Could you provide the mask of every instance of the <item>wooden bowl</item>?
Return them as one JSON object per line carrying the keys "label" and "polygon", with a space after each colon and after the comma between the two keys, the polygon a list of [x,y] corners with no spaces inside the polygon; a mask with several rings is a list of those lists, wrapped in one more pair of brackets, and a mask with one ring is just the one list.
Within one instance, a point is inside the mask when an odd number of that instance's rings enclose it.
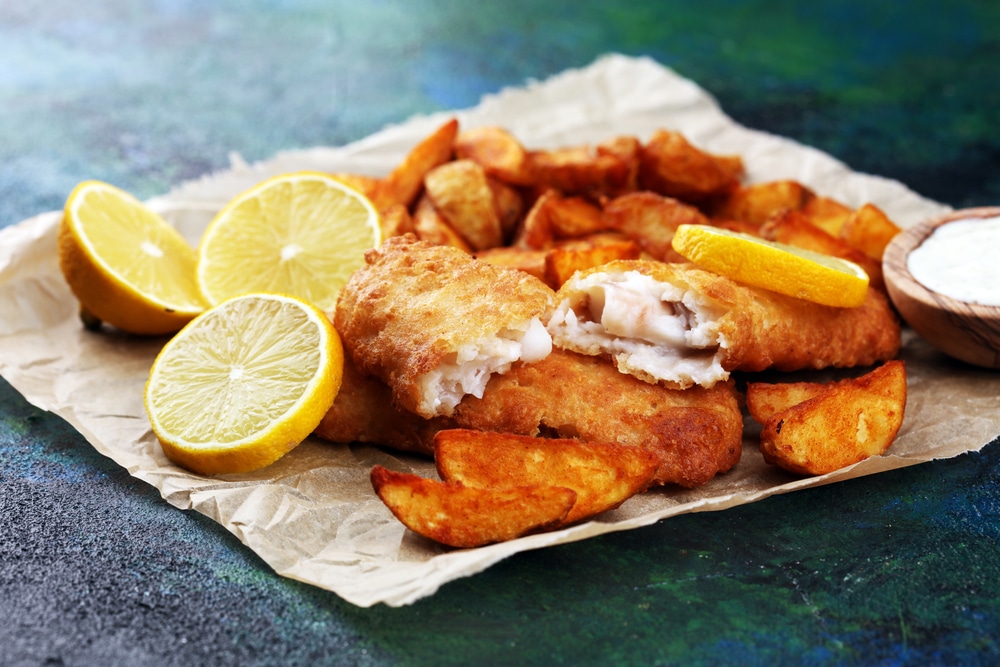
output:
{"label": "wooden bowl", "polygon": [[909,253],[919,246],[940,226],[960,220],[1000,217],[1000,206],[958,210],[906,229],[896,235],[883,254],[883,268],[887,292],[902,318],[922,337],[949,356],[975,365],[990,368],[1000,368],[1000,306],[980,305],[962,301],[929,289],[915,279],[908,268]]}

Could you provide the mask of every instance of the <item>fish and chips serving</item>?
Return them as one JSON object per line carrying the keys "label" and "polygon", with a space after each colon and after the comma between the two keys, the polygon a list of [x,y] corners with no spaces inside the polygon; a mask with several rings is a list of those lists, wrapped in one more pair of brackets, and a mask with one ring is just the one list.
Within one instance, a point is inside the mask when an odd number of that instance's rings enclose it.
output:
{"label": "fish and chips serving", "polygon": [[997,376],[950,364],[898,319],[882,288],[881,251],[896,233],[946,209],[890,180],[857,173],[817,150],[735,124],[693,83],[648,60],[615,57],[486,99],[477,108],[408,121],[346,146],[303,149],[211,174],[144,202],[108,184],[89,181],[73,191],[64,207],[0,231],[0,367],[6,380],[33,403],[63,418],[96,448],[179,508],[198,511],[228,529],[278,573],[333,591],[355,605],[404,605],[518,552],[646,526],[683,513],[725,509],[784,493],[973,451],[996,438]]}
{"label": "fish and chips serving", "polygon": [[[814,395],[762,417],[761,450],[768,462],[800,475],[821,474],[886,451],[896,434],[905,408],[905,366],[898,360],[901,328],[879,280],[879,251],[899,229],[872,204],[856,211],[790,180],[742,187],[740,158],[702,152],[677,132],[657,131],[648,142],[621,136],[597,145],[533,151],[500,126],[463,129],[451,118],[419,143],[384,180],[338,175],[362,190],[384,213],[384,244],[372,250],[341,291],[333,321],[345,344],[345,383],[315,434],[331,442],[365,442],[434,457],[440,481],[375,466],[372,486],[394,515],[414,532],[451,547],[477,546],[589,519],[654,486],[698,487],[739,463],[743,441],[742,392],[737,385],[754,372],[868,368],[884,362],[888,380],[854,379],[815,385]],[[719,229],[723,249],[673,242],[694,227]],[[729,243],[750,247],[750,256],[728,257]],[[749,392],[759,397],[767,384],[750,381]],[[470,468],[490,475],[455,475]]]}
{"label": "fish and chips serving", "polygon": [[[897,359],[902,329],[881,284],[880,252],[899,228],[870,203],[857,211],[790,180],[744,186],[742,159],[703,152],[677,131],[657,130],[648,141],[624,135],[591,145],[532,150],[500,126],[465,129],[452,117],[415,145],[385,178],[349,173],[295,173],[274,177],[240,195],[209,224],[195,257],[159,270],[165,252],[150,252],[149,265],[168,277],[149,281],[98,242],[104,201],[139,212],[138,245],[147,251],[172,231],[125,193],[97,186],[70,196],[63,227],[62,264],[91,330],[101,331],[100,317],[121,328],[109,295],[134,309],[174,311],[160,286],[183,272],[195,318],[179,332],[186,346],[166,346],[153,365],[147,391],[146,407],[167,456],[177,464],[203,474],[246,472],[269,465],[311,433],[332,443],[365,443],[431,457],[440,480],[374,465],[370,472],[373,491],[410,530],[448,547],[476,547],[586,521],[656,487],[698,488],[740,463],[744,437],[743,405],[761,426],[759,447],[765,461],[796,475],[820,475],[886,452],[902,423],[906,397],[905,365]],[[273,300],[233,297],[280,292],[293,308],[323,307],[334,327],[336,348],[319,372],[312,358],[282,353],[291,339],[273,328]],[[858,368],[868,373],[825,383],[757,382],[753,373]],[[243,315],[242,332],[192,331],[235,302]],[[98,275],[125,288],[94,288],[79,275]],[[318,375],[328,375],[334,391],[315,395]],[[202,399],[187,399],[188,384],[208,387]],[[206,425],[203,405],[218,405]]]}

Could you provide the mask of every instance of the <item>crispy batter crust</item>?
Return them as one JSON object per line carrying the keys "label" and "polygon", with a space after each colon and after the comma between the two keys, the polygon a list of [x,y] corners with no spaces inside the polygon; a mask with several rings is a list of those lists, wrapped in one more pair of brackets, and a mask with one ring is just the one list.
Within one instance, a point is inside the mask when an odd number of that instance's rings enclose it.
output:
{"label": "crispy batter crust", "polygon": [[659,463],[652,483],[695,487],[732,468],[741,456],[743,421],[733,383],[719,383],[713,388],[672,389],[648,383],[618,372],[608,360],[555,349],[546,359],[530,364],[517,364],[507,373],[492,377],[482,398],[465,397],[451,418],[440,417],[429,420],[391,405],[389,389],[376,379],[362,377],[346,362],[343,381],[336,401],[314,434],[334,442],[368,441],[405,451],[433,454],[433,435],[440,430],[458,427],[523,435],[538,435],[580,439],[589,442],[615,442],[652,451]]}
{"label": "crispy batter crust", "polygon": [[428,244],[410,235],[389,238],[381,247],[366,252],[366,265],[355,272],[341,293],[335,314],[334,323],[358,369],[364,374],[376,376],[388,384],[396,401],[407,410],[417,411],[421,401],[419,378],[442,364],[448,356],[464,346],[492,337],[507,329],[525,330],[532,318],[544,318],[554,303],[554,291],[537,278],[516,270],[489,264],[455,248]]}
{"label": "crispy batter crust", "polygon": [[433,437],[436,432],[454,425],[444,417],[425,419],[416,414],[396,407],[393,402],[391,389],[378,378],[361,374],[354,365],[349,356],[345,356],[342,384],[333,405],[325,415],[314,433],[318,437],[337,443],[363,442],[383,445],[397,450],[429,455],[433,454]]}
{"label": "crispy batter crust", "polygon": [[654,483],[695,487],[734,467],[741,455],[743,422],[735,388],[731,382],[720,382],[710,389],[698,387],[682,390],[651,384],[621,373],[607,360],[554,349],[547,358],[531,364],[519,364],[503,375],[492,378],[481,400],[468,396],[457,408],[453,419],[459,427],[531,435],[551,435],[594,442],[616,442],[652,450],[660,460]]}

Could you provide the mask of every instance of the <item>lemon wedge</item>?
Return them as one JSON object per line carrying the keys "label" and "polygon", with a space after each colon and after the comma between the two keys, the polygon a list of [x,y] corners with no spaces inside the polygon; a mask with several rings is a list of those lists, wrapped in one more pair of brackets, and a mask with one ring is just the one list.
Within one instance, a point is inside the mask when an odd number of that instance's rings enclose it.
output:
{"label": "lemon wedge", "polygon": [[181,235],[162,218],[129,193],[109,184],[98,181],[86,181],[79,184],[68,196],[58,234],[58,257],[61,270],[70,288],[80,303],[82,315],[91,328],[96,326],[95,318],[125,331],[137,334],[162,334],[175,332],[206,308],[195,280],[197,253]]}
{"label": "lemon wedge", "polygon": [[197,284],[210,306],[243,293],[273,292],[291,295],[307,300],[326,312],[333,311],[340,290],[352,273],[363,264],[365,251],[381,243],[379,216],[373,205],[364,195],[326,174],[310,172],[299,172],[272,177],[231,200],[206,228],[198,248]]}
{"label": "lemon wedge", "polygon": [[865,301],[869,283],[869,276],[859,265],[843,259],[761,239],[750,235],[705,225],[682,224],[677,229],[672,241],[673,248],[682,256],[701,267],[744,284],[834,307],[858,307]]}
{"label": "lemon wedge", "polygon": [[143,400],[153,430],[169,460],[192,471],[205,475],[249,472],[271,464],[302,442],[317,427],[337,396],[343,373],[343,352],[341,340],[326,315],[310,303],[285,295],[251,294],[230,299],[196,317],[164,346],[152,365]]}

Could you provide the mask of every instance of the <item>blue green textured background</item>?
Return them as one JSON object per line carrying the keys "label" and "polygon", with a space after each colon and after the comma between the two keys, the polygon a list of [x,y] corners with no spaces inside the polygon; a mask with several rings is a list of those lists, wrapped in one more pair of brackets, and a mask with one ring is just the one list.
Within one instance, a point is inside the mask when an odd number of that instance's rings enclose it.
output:
{"label": "blue green textured background", "polygon": [[[409,607],[358,609],[324,591],[279,577],[230,535],[202,516],[168,507],[150,488],[95,452],[67,424],[28,405],[6,382],[0,384],[0,665],[557,665],[994,664],[1000,661],[999,444],[967,456],[771,499],[725,512],[682,516],[648,528],[516,556]],[[856,169],[901,180],[914,190],[957,207],[1000,204],[1000,5],[984,2],[738,2],[734,0],[601,2],[317,1],[51,0],[43,4],[0,1],[0,227],[61,206],[72,186],[87,178],[104,179],[145,198],[227,165],[231,151],[252,162],[284,149],[348,143],[410,115],[475,105],[482,95],[589,63],[607,51],[650,56],[707,88],[739,123],[794,138],[829,152]]]}

